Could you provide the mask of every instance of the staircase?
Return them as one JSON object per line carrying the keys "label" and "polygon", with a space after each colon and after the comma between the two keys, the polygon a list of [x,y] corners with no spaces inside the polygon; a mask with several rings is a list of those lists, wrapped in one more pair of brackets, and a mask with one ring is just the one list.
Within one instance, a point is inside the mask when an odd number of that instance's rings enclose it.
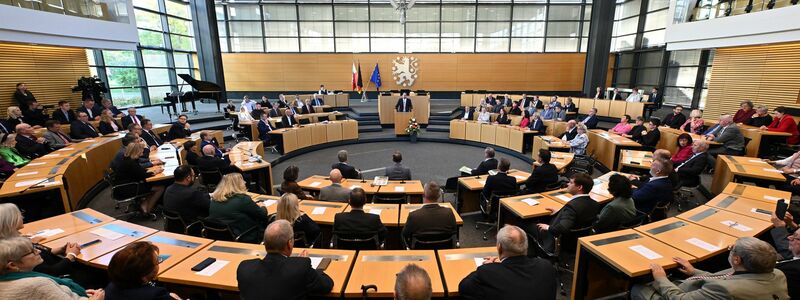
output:
{"label": "staircase", "polygon": [[457,117],[462,113],[463,109],[459,107],[454,108],[456,109],[448,108],[442,108],[436,109],[432,106],[431,113],[428,125],[426,130],[432,132],[449,132],[449,125],[451,120]]}

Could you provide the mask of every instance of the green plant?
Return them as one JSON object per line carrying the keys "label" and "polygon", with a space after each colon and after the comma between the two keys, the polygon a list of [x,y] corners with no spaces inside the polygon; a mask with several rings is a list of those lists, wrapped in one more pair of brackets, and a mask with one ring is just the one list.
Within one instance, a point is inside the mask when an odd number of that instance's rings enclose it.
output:
{"label": "green plant", "polygon": [[411,134],[417,135],[421,132],[421,128],[419,124],[414,117],[408,120],[408,125],[405,131],[406,133]]}

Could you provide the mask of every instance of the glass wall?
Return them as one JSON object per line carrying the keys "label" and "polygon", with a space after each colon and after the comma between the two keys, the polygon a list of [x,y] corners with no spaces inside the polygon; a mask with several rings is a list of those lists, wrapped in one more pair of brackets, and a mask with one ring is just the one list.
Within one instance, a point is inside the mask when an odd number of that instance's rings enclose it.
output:
{"label": "glass wall", "polygon": [[407,23],[399,23],[399,15],[386,0],[301,0],[293,1],[263,0],[259,2],[225,1],[217,3],[216,10],[223,52],[329,52],[352,53],[367,52],[402,53],[425,52],[429,53],[544,52],[585,52],[588,39],[592,0],[534,0],[514,1],[508,0],[482,1],[419,0],[415,6],[407,11]]}
{"label": "glass wall", "polygon": [[51,0],[44,1],[33,0],[1,0],[0,5],[8,5],[23,8],[86,18],[129,24],[130,20],[128,9],[128,2],[124,0]]}
{"label": "glass wall", "polygon": [[191,14],[188,2],[169,0],[133,0],[134,10],[140,41],[137,51],[88,50],[87,55],[94,72],[106,82],[110,91],[110,97],[118,107],[151,105],[161,103],[166,94],[179,89],[186,91],[192,89],[176,74],[188,74],[200,80]]}

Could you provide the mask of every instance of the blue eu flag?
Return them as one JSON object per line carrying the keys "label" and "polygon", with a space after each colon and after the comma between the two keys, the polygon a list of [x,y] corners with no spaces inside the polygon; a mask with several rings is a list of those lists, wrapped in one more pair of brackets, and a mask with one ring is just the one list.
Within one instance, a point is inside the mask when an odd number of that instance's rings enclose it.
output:
{"label": "blue eu flag", "polygon": [[382,85],[379,70],[377,62],[376,65],[370,79],[370,82],[372,82],[376,85],[376,89],[379,90],[381,86]]}

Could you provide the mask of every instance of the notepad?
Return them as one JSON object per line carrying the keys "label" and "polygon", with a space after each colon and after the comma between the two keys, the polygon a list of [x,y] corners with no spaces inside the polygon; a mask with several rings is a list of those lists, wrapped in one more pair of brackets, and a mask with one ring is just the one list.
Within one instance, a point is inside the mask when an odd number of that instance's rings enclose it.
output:
{"label": "notepad", "polygon": [[757,163],[766,163],[766,162],[762,160],[758,160],[752,159],[747,161],[750,161],[748,162]]}
{"label": "notepad", "polygon": [[323,258],[324,257],[309,257],[309,258],[311,261],[311,265],[312,269],[317,269],[320,263],[322,262]]}
{"label": "notepad", "polygon": [[381,215],[381,209],[370,209],[368,212],[368,213],[377,215]]}
{"label": "notepad", "polygon": [[765,195],[764,194],[764,199],[773,201],[777,201],[783,198],[776,197]]}
{"label": "notepad", "polygon": [[642,245],[634,245],[627,248],[637,253],[650,260],[653,260],[662,258],[663,256],[646,247]]}
{"label": "notepad", "polygon": [[729,220],[726,220],[721,222],[723,224],[730,227],[740,231],[745,232],[752,231],[753,229],[747,226],[740,224],[737,222]]}
{"label": "notepad", "polygon": [[522,176],[516,175],[514,177],[521,180],[525,180],[526,178]]}
{"label": "notepad", "polygon": [[15,183],[15,187],[19,187],[35,185],[45,186],[57,184],[60,182],[56,181],[49,181],[41,182],[45,179],[37,179],[33,180],[22,181]]}
{"label": "notepad", "polygon": [[37,171],[33,171],[35,172],[28,172],[20,173],[16,173],[17,176],[25,176],[34,175],[40,173]]}
{"label": "notepad", "polygon": [[126,235],[116,232],[103,228],[98,228],[91,231],[89,232],[91,233],[109,240],[116,240],[125,236]]}
{"label": "notepad", "polygon": [[763,171],[778,173],[783,173],[782,171],[777,169],[763,168]]}
{"label": "notepad", "polygon": [[405,191],[405,187],[403,186],[396,186],[394,189],[395,192],[403,192]]}
{"label": "notepad", "polygon": [[461,166],[463,167],[459,168],[459,171],[465,173],[471,174],[472,170],[471,168],[465,166]]}
{"label": "notepad", "polygon": [[59,228],[54,228],[56,229],[45,229],[34,234],[30,237],[48,237],[56,235],[64,232],[64,230]]}
{"label": "notepad", "polygon": [[485,185],[486,183],[486,181],[484,180],[480,180],[478,181],[481,185]]}
{"label": "notepad", "polygon": [[311,187],[316,187],[320,185],[322,183],[320,182],[312,182],[312,183],[308,185]]}
{"label": "notepad", "polygon": [[523,202],[531,206],[534,206],[539,204],[539,202],[538,201],[531,198],[525,198],[527,199],[522,199],[521,202]]}
{"label": "notepad", "polygon": [[710,252],[712,252],[720,250],[720,247],[715,246],[697,238],[691,238],[686,240],[686,242],[701,248]]}
{"label": "notepad", "polygon": [[229,261],[221,260],[216,260],[216,261],[207,267],[202,270],[198,272],[194,273],[201,276],[212,276],[228,264],[229,264]]}
{"label": "notepad", "polygon": [[312,215],[321,215],[325,213],[326,207],[315,207],[312,211]]}
{"label": "notepad", "polygon": [[268,207],[269,206],[273,205],[273,204],[277,203],[277,200],[269,199],[270,200],[265,200],[262,202],[264,206]]}
{"label": "notepad", "polygon": [[475,257],[474,260],[476,267],[479,267],[483,265],[485,260],[481,257]]}

